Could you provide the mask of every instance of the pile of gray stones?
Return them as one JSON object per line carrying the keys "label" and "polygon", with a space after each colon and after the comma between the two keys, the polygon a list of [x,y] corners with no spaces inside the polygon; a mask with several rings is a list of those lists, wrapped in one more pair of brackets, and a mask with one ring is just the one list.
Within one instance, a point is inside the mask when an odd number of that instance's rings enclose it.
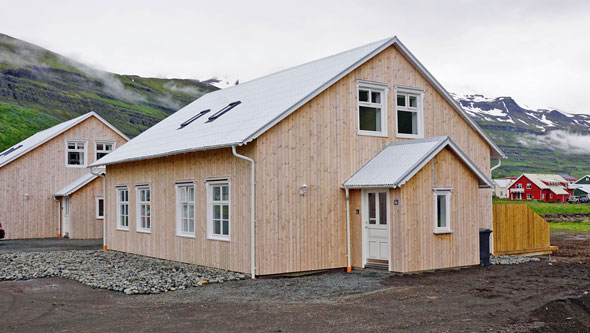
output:
{"label": "pile of gray stones", "polygon": [[518,264],[535,261],[540,261],[540,258],[536,257],[528,256],[506,255],[502,255],[500,256],[491,256],[490,260],[491,264],[498,265],[513,265]]}
{"label": "pile of gray stones", "polygon": [[81,251],[58,251],[0,254],[0,280],[23,280],[50,277],[57,277],[75,280],[94,288],[100,288],[132,294],[154,294],[200,286],[210,283],[218,283],[245,279],[246,275],[239,273],[206,267],[113,251]]}

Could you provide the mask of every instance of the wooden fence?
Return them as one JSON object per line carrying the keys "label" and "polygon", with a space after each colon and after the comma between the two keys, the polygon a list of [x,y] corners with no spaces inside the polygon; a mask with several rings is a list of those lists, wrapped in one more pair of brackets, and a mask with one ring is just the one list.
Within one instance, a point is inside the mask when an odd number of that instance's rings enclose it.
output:
{"label": "wooden fence", "polygon": [[549,254],[559,248],[550,245],[550,235],[549,224],[540,216],[534,212],[525,204],[494,204],[493,209],[493,234],[494,254],[498,255],[532,253],[542,253]]}

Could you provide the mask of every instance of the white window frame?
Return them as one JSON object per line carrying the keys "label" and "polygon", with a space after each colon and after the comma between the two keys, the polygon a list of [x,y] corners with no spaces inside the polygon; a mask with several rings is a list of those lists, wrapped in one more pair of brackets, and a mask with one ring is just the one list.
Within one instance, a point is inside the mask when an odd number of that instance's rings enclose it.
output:
{"label": "white window frame", "polygon": [[[97,160],[99,159],[98,154],[101,153],[106,153],[107,155],[116,149],[116,142],[112,140],[95,140],[95,160]],[[101,144],[104,146],[105,145],[112,145],[112,149],[113,150],[109,151],[104,150],[104,148],[101,150],[98,149],[98,145]]]}
{"label": "white window frame", "polygon": [[63,202],[64,200],[64,216],[70,216],[70,212],[71,202],[70,197],[66,196],[65,195]]}
{"label": "white window frame", "polygon": [[[196,187],[194,181],[187,182],[179,182],[175,184],[176,194],[176,224],[177,236],[184,237],[195,238],[196,220],[196,213],[195,209],[196,205]],[[186,204],[193,204],[193,213],[192,217],[193,231],[183,231],[182,228],[183,221],[182,212],[182,207]],[[193,193],[193,201],[185,200],[187,201],[182,201],[181,190],[182,192],[184,188],[192,187]],[[188,222],[190,223],[190,218]]]}
{"label": "white window frame", "polygon": [[527,200],[531,200],[532,196],[531,198],[531,193],[527,193]]}
{"label": "white window frame", "polygon": [[[152,193],[151,186],[148,184],[139,184],[135,186],[136,198],[136,231],[142,233],[151,233],[152,217],[152,207],[151,203]],[[146,215],[146,225],[149,217],[149,228],[142,227],[142,223],[141,208],[142,205],[149,205],[149,215]],[[141,192],[145,190],[149,190],[149,196],[150,200],[141,201]]]}
{"label": "white window frame", "polygon": [[517,183],[515,186],[515,188],[522,188],[522,184],[521,183]]}
{"label": "white window frame", "polygon": [[[206,192],[207,196],[207,238],[212,240],[225,241],[231,241],[231,184],[228,178],[224,180],[207,181],[206,184],[207,188]],[[213,205],[215,204],[228,205],[228,235],[218,234],[214,234],[213,221]],[[228,187],[228,200],[213,201],[213,188],[217,186],[222,186],[225,185]],[[220,229],[223,233],[223,221],[221,221]]]}
{"label": "white window frame", "polygon": [[[95,199],[96,215],[96,219],[104,219],[105,205],[104,197],[102,196],[96,196]],[[100,201],[102,201],[103,205],[103,213],[101,217],[99,207]]]}
{"label": "white window frame", "polygon": [[[126,186],[118,186],[120,187],[116,187],[116,200],[117,204],[116,213],[117,218],[116,225],[117,230],[129,231],[129,188]],[[127,218],[127,226],[123,226],[121,223],[121,219],[123,216],[123,214],[121,210],[121,205],[123,205],[124,203],[127,207],[127,214],[125,215]],[[127,201],[122,201],[119,193],[123,191],[127,191]]]}
{"label": "white window frame", "polygon": [[[451,224],[451,200],[452,188],[433,188],[434,215],[434,220],[433,218],[434,226],[434,234],[443,234],[452,233]],[[446,196],[445,200],[446,208],[446,227],[438,227],[438,196]]]}
{"label": "white window frame", "polygon": [[553,193],[550,193],[550,199],[554,198],[553,197]]}
{"label": "white window frame", "polygon": [[532,187],[531,183],[527,183],[526,188],[528,189],[532,189]]}
{"label": "white window frame", "polygon": [[[388,137],[387,106],[389,85],[383,83],[358,80],[356,86],[357,116],[357,134],[360,135],[371,136]],[[381,109],[381,131],[376,131],[360,130],[360,108],[361,106]],[[381,103],[361,102],[359,99],[359,90],[369,90],[369,96],[371,96],[371,91],[380,92],[381,94]]]}
{"label": "white window frame", "polygon": [[[396,138],[424,138],[424,112],[423,108],[424,102],[424,94],[425,90],[420,88],[400,86],[396,86],[395,89],[394,103],[395,107],[395,120],[396,118],[395,128]],[[417,134],[399,133],[399,111],[412,112],[417,113]],[[413,108],[409,106],[409,96],[417,96],[417,107]],[[397,99],[398,95],[405,95],[405,106],[397,106]]]}
{"label": "white window frame", "polygon": [[[66,167],[73,168],[86,168],[88,164],[88,141],[84,139],[66,139],[65,142],[65,163]],[[83,159],[83,163],[84,164],[80,165],[69,164],[69,161],[68,154],[70,151],[75,152],[82,152],[84,155]],[[76,149],[71,150],[69,147],[69,143],[73,143],[78,144],[83,143],[84,147],[83,150],[78,150],[80,149],[76,147]]]}

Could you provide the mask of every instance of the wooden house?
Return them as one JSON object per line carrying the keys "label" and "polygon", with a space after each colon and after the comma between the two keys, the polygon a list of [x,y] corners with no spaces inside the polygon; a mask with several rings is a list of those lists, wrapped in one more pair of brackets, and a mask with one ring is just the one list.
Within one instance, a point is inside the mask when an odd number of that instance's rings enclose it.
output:
{"label": "wooden house", "polygon": [[104,205],[102,171],[97,169],[92,175],[88,166],[128,141],[127,137],[93,111],[37,133],[0,153],[0,223],[5,227],[7,239],[32,238],[44,238],[65,236],[85,239],[102,238]]}
{"label": "wooden house", "polygon": [[207,94],[155,125],[94,165],[106,167],[106,243],[110,249],[261,275],[340,268],[379,266],[393,271],[406,272],[479,264],[479,228],[492,228],[492,182],[490,178],[490,159],[503,157],[503,153],[483,132],[450,95],[397,38],[393,37]]}
{"label": "wooden house", "polygon": [[574,193],[568,181],[559,175],[547,174],[521,174],[509,187],[509,200],[540,200],[550,202],[567,202],[568,198]]}

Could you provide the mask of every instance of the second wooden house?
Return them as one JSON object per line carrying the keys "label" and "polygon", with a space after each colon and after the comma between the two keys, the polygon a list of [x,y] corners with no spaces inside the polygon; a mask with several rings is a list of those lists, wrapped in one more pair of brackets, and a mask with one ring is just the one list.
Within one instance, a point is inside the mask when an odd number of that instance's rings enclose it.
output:
{"label": "second wooden house", "polygon": [[116,151],[96,162],[94,166],[106,166],[106,241],[109,249],[263,275],[336,268],[378,266],[394,271],[405,272],[479,264],[479,228],[492,228],[490,159],[503,157],[503,153],[483,132],[439,83],[397,38],[393,37],[205,95],[138,136]]}

